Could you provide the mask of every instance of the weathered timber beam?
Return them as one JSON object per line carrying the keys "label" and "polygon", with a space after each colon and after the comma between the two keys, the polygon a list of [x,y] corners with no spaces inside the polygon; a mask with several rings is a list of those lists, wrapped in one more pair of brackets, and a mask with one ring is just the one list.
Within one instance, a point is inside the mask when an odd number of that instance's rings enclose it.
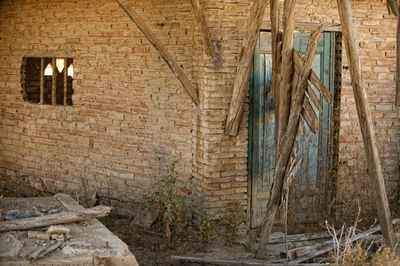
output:
{"label": "weathered timber beam", "polygon": [[56,105],[56,98],[57,82],[58,70],[56,66],[56,59],[54,56],[52,59],[52,72],[53,70],[52,77],[52,105]]}
{"label": "weathered timber beam", "polygon": [[[298,258],[288,263],[290,264],[299,264],[303,262],[307,261],[315,257],[323,254],[328,252],[336,247],[334,241],[335,240],[329,240],[324,242],[315,244],[316,245],[295,249],[298,250],[297,254]],[[347,239],[341,243],[339,243],[340,246],[344,245],[348,245],[355,241],[357,241],[375,233],[381,230],[381,226],[377,226],[351,237]],[[396,224],[400,223],[400,219],[394,219],[391,224]]]}
{"label": "weathered timber beam", "polygon": [[61,224],[65,224],[83,221],[106,216],[110,213],[112,207],[102,206],[101,205],[92,208],[84,209],[80,211],[74,211],[62,212],[54,214],[36,217],[7,221],[0,221],[0,232],[12,231],[19,230],[25,230],[43,227],[52,225]]}
{"label": "weathered timber beam", "polygon": [[210,34],[205,20],[205,16],[202,8],[199,2],[199,0],[190,0],[191,2],[192,8],[195,15],[196,19],[199,24],[199,26],[205,47],[206,54],[209,56],[215,56],[215,48],[211,40]]}
{"label": "weathered timber beam", "polygon": [[[328,104],[332,103],[332,95],[329,90],[324,85],[317,76],[314,71],[311,71],[309,78],[310,81],[322,95],[327,102]],[[299,69],[301,69],[303,65],[301,57],[299,54],[295,53],[293,57],[295,68],[296,73],[298,74]]]}
{"label": "weathered timber beam", "polygon": [[[320,26],[319,24],[309,23],[294,23],[294,29],[296,30],[309,31],[314,31]],[[341,25],[335,24],[324,24],[323,27],[323,32],[341,32],[342,30]],[[267,22],[263,22],[261,26],[261,29],[264,30],[272,30],[272,23]],[[279,25],[282,27],[282,24]]]}
{"label": "weathered timber beam", "polygon": [[[271,22],[272,56],[272,85],[274,93],[275,127],[278,127],[279,119],[279,83],[280,61],[281,53],[279,43],[280,34],[279,29],[279,0],[270,0],[270,18]],[[278,146],[278,134],[275,134],[275,153],[277,152]]]}
{"label": "weathered timber beam", "polygon": [[169,53],[161,43],[159,39],[155,35],[146,24],[143,19],[139,17],[137,13],[129,6],[124,6],[120,0],[115,0],[126,14],[137,27],[154,47],[170,68],[173,73],[179,80],[182,84],[184,88],[197,106],[199,104],[199,100],[196,89],[189,80],[187,76],[179,65],[175,60]]}
{"label": "weathered timber beam", "polygon": [[320,105],[319,99],[318,98],[311,86],[308,83],[306,91],[307,93],[307,94],[315,106],[318,110],[319,113],[322,113],[323,111]]}
{"label": "weathered timber beam", "polygon": [[287,167],[290,157],[291,151],[295,142],[298,126],[306,89],[308,77],[310,74],[315,53],[319,38],[323,28],[321,27],[311,35],[309,41],[306,53],[304,59],[303,69],[300,71],[298,82],[294,90],[295,96],[293,103],[291,107],[290,114],[285,134],[282,136],[278,155],[278,160],[275,167],[274,182],[271,191],[271,196],[267,206],[267,211],[263,223],[263,227],[261,232],[259,245],[257,250],[256,257],[260,258],[264,257],[269,237],[279,205],[279,200],[282,194],[282,189],[284,182],[284,178],[286,174]]}
{"label": "weathered timber beam", "polygon": [[44,67],[45,69],[44,62],[44,57],[41,57],[40,72],[40,104],[44,104],[44,78],[45,80],[44,73]]}
{"label": "weathered timber beam", "polygon": [[282,137],[286,129],[288,123],[290,108],[290,91],[292,86],[291,82],[293,73],[293,52],[294,34],[293,36],[294,28],[294,9],[296,0],[284,0],[283,19],[283,26],[282,49],[282,58],[280,74],[279,91],[279,96],[278,111],[279,109],[277,124],[276,122],[277,146],[279,147]]}
{"label": "weathered timber beam", "polygon": [[67,105],[67,93],[68,89],[67,91],[68,83],[68,58],[64,58],[64,88],[63,92],[64,90],[63,97],[63,104],[66,105]]}
{"label": "weathered timber beam", "polygon": [[248,82],[256,43],[265,11],[268,5],[268,1],[262,0],[255,0],[250,11],[247,27],[248,30],[245,37],[241,51],[241,55],[238,66],[230,105],[227,117],[227,120],[225,129],[225,133],[232,136],[236,136],[238,131],[239,124],[247,92],[248,92]]}
{"label": "weathered timber beam", "polygon": [[[397,33],[396,40],[397,38],[396,53],[396,58],[397,56],[396,65],[396,95],[395,102],[396,106],[400,106],[400,15],[397,15]],[[399,6],[398,13],[400,13],[400,4]]]}
{"label": "weathered timber beam", "polygon": [[362,80],[358,46],[356,42],[351,7],[349,0],[337,0],[340,18],[342,24],[344,41],[350,68],[350,72],[359,121],[363,138],[366,155],[370,166],[370,174],[371,180],[374,184],[373,188],[378,216],[382,230],[386,245],[394,250],[396,243],[396,239],[391,221],[391,215],[381,166],[374,129],[372,118],[368,102],[367,93]]}
{"label": "weathered timber beam", "polygon": [[389,14],[392,13],[396,14],[394,15],[397,16],[398,16],[399,12],[399,5],[398,0],[387,0],[387,6]]}
{"label": "weathered timber beam", "polygon": [[301,112],[302,115],[305,120],[310,128],[312,132],[316,133],[318,131],[319,127],[319,120],[313,108],[312,107],[310,102],[308,98],[304,96],[303,109]]}

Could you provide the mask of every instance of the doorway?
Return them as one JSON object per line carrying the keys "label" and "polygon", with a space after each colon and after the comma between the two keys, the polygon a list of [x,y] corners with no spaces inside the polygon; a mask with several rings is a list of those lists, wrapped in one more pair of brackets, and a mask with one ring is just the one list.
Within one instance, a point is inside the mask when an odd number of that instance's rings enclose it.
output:
{"label": "doorway", "polygon": [[[249,159],[250,205],[250,227],[255,228],[261,226],[265,215],[275,169],[275,122],[274,99],[272,84],[272,66],[271,33],[266,31],[261,31],[259,37],[254,55],[254,61],[249,86],[250,113],[249,118]],[[289,197],[289,206],[288,215],[289,223],[294,222],[302,224],[315,223],[320,217],[327,202],[328,179],[328,175],[332,167],[333,133],[333,95],[332,103],[328,104],[310,82],[313,91],[319,100],[320,109],[310,101],[319,121],[318,129],[313,132],[302,117],[300,122],[302,129],[297,142],[297,158],[303,157],[303,162],[292,184]],[[313,63],[313,71],[334,96],[335,74],[335,32],[324,32],[320,37]],[[310,33],[296,32],[294,40],[294,48],[302,54],[305,53]],[[306,92],[306,97],[310,97]],[[318,109],[322,110],[321,114]]]}

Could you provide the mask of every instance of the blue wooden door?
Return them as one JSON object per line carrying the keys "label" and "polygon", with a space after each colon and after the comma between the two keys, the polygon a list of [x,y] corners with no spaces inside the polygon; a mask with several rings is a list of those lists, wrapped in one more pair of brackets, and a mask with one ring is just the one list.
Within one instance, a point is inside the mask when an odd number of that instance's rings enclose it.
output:
{"label": "blue wooden door", "polygon": [[[249,91],[250,101],[249,138],[249,168],[251,187],[250,200],[250,220],[252,228],[260,226],[264,217],[270,195],[270,191],[273,180],[275,160],[274,154],[275,148],[275,123],[274,100],[272,85],[272,70],[271,37],[270,32],[260,32],[254,57],[253,69],[251,74]],[[315,133],[311,130],[303,118],[297,145],[297,158],[303,157],[303,162],[301,168],[293,181],[290,194],[288,218],[289,222],[304,223],[312,223],[319,217],[325,202],[324,200],[327,183],[327,175],[331,165],[332,130],[331,125],[333,108],[322,97],[315,88],[311,88],[320,100],[320,106],[323,112],[319,113],[316,106],[311,104],[319,120],[319,128]],[[313,70],[333,95],[334,59],[334,33],[322,33],[313,63]],[[294,48],[304,55],[308,42],[309,34],[301,33],[295,35]]]}

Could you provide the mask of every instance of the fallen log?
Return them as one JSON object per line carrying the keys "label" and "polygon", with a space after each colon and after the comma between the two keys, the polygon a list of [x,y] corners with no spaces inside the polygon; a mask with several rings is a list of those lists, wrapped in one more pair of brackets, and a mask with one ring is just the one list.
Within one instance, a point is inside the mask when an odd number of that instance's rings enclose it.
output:
{"label": "fallen log", "polygon": [[14,231],[19,230],[25,230],[44,227],[59,224],[65,224],[84,221],[96,218],[104,217],[108,215],[111,211],[111,207],[103,206],[96,206],[96,207],[85,209],[80,211],[76,211],[62,212],[54,214],[42,216],[8,221],[4,221],[0,222],[0,232]]}

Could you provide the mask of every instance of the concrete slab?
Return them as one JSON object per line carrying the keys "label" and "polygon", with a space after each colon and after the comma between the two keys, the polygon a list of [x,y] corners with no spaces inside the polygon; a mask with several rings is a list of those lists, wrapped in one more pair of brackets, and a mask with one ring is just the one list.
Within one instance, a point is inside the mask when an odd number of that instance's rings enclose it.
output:
{"label": "concrete slab", "polygon": [[[0,265],[8,265],[12,266],[21,265],[102,265],[131,265],[136,266],[138,264],[134,256],[129,250],[126,244],[113,234],[102,224],[96,219],[85,222],[63,225],[69,229],[71,234],[67,236],[58,249],[38,260],[33,262],[28,260],[27,257],[39,248],[52,246],[60,240],[44,239],[32,239],[28,238],[28,231],[15,231],[0,233]],[[6,198],[0,199],[0,209],[1,219],[10,218],[10,216],[36,216],[65,211],[76,211],[84,208],[69,196],[65,194],[57,194],[53,197],[31,198]],[[44,232],[47,228],[35,230]]]}

